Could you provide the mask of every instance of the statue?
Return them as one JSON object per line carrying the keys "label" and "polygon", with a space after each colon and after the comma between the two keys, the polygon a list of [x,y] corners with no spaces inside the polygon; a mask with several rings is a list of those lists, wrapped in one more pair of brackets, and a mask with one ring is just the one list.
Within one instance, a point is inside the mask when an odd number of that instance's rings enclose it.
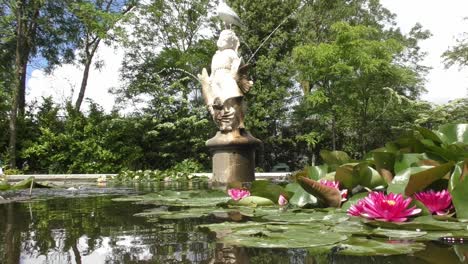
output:
{"label": "statue", "polygon": [[247,73],[249,65],[243,64],[238,52],[240,42],[234,31],[230,30],[232,24],[241,25],[241,21],[234,11],[221,1],[218,10],[218,14],[227,28],[220,33],[217,43],[218,50],[213,56],[211,64],[211,72],[210,76],[205,68],[198,77],[202,85],[202,93],[206,106],[219,130],[213,138],[209,139],[206,143],[213,155],[213,176],[212,181],[220,183],[251,182],[255,179],[255,148],[260,145],[261,141],[252,136],[245,128],[244,122],[245,108],[244,95],[249,92],[253,84]]}
{"label": "statue", "polygon": [[244,116],[245,106],[243,102],[244,95],[249,91],[253,84],[248,78],[247,73],[248,65],[241,65],[241,59],[237,54],[239,46],[239,40],[234,32],[230,30],[223,30],[220,35],[217,44],[218,50],[212,59],[211,68],[211,76],[208,76],[206,69],[203,69],[202,74],[198,76],[202,84],[202,91],[205,102],[212,116],[220,131],[225,133],[233,131],[238,131],[245,128],[244,123]]}

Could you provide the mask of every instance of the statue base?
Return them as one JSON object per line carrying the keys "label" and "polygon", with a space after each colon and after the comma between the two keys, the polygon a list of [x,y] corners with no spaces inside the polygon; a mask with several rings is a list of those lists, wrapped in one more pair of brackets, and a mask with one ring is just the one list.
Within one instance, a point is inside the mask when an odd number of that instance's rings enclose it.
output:
{"label": "statue base", "polygon": [[260,140],[254,137],[244,129],[223,133],[218,130],[217,134],[206,142],[206,146],[209,148],[213,155],[213,176],[212,181],[215,183],[251,182],[255,180],[255,148],[261,144]]}

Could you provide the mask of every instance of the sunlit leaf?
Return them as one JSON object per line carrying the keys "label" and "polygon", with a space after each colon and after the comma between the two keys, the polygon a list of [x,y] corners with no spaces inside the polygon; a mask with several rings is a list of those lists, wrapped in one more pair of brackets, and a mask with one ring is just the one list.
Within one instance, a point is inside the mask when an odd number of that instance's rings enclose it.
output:
{"label": "sunlit leaf", "polygon": [[340,245],[341,251],[340,249],[339,254],[347,255],[362,256],[384,256],[393,255],[410,254],[419,251],[424,250],[425,246],[421,243],[406,241],[398,241],[380,240],[370,239],[358,237],[353,237],[348,240]]}
{"label": "sunlit leaf", "polygon": [[405,189],[405,195],[410,196],[417,192],[422,191],[434,182],[440,179],[446,175],[451,171],[454,166],[454,162],[448,162],[448,163],[435,167],[416,173],[412,174],[409,179],[407,185]]}
{"label": "sunlit leaf", "polygon": [[296,206],[303,207],[307,205],[316,205],[317,203],[317,198],[304,190],[298,183],[289,183],[285,188],[286,191],[292,192],[295,194],[289,199],[289,203]]}

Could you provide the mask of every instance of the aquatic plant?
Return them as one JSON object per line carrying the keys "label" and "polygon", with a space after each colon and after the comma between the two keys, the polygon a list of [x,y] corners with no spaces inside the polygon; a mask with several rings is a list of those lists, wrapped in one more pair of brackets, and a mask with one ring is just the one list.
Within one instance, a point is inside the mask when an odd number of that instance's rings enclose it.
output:
{"label": "aquatic plant", "polygon": [[233,189],[228,189],[228,193],[229,195],[233,200],[237,201],[246,197],[250,196],[250,194],[249,190],[238,188],[231,188]]}
{"label": "aquatic plant", "polygon": [[285,196],[281,195],[280,195],[278,200],[278,204],[283,207],[284,205],[285,207],[288,203],[288,201]]}
{"label": "aquatic plant", "polygon": [[453,208],[452,203],[452,198],[450,194],[447,190],[437,191],[437,192],[433,190],[429,190],[424,192],[420,192],[414,195],[414,198],[418,200],[423,203],[432,214],[442,215],[446,215]]}
{"label": "aquatic plant", "polygon": [[324,179],[319,180],[319,182],[323,185],[330,187],[332,187],[340,191],[341,197],[341,202],[343,202],[347,200],[348,190],[346,189],[340,190],[340,182],[338,181],[332,181]]}
{"label": "aquatic plant", "polygon": [[403,195],[391,193],[386,195],[382,192],[371,192],[366,198],[362,199],[356,204],[351,206],[347,213],[352,216],[358,215],[370,219],[387,222],[402,222],[407,221],[408,217],[416,215],[420,213],[421,209],[414,207],[408,208],[412,200],[411,198],[404,198]]}

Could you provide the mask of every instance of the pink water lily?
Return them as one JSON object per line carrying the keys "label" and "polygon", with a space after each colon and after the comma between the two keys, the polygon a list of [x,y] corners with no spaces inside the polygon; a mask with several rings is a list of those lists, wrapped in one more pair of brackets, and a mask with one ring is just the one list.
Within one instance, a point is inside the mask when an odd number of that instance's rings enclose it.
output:
{"label": "pink water lily", "polygon": [[418,200],[423,203],[432,214],[442,215],[446,215],[453,208],[452,203],[452,198],[450,194],[447,190],[437,191],[437,192],[433,190],[429,190],[424,192],[420,192],[414,195],[414,198]]}
{"label": "pink water lily", "polygon": [[286,206],[288,203],[288,199],[287,201],[286,197],[281,194],[279,197],[278,202],[279,205],[282,206]]}
{"label": "pink water lily", "polygon": [[243,198],[250,196],[250,192],[248,190],[239,188],[234,188],[232,189],[228,189],[228,193],[231,198],[236,201],[237,201]]}
{"label": "pink water lily", "polygon": [[348,191],[347,189],[341,190],[340,190],[339,185],[340,187],[340,183],[337,181],[333,181],[323,179],[319,180],[319,183],[326,186],[335,188],[335,189],[339,190],[341,195],[341,202],[346,201],[347,199]]}
{"label": "pink water lily", "polygon": [[411,198],[405,198],[400,194],[391,193],[387,195],[381,192],[371,192],[366,198],[362,199],[356,204],[351,206],[348,210],[348,215],[355,216],[361,216],[370,219],[374,219],[379,221],[392,222],[405,222],[409,217],[420,213],[421,209],[414,207],[408,208],[412,200]]}

